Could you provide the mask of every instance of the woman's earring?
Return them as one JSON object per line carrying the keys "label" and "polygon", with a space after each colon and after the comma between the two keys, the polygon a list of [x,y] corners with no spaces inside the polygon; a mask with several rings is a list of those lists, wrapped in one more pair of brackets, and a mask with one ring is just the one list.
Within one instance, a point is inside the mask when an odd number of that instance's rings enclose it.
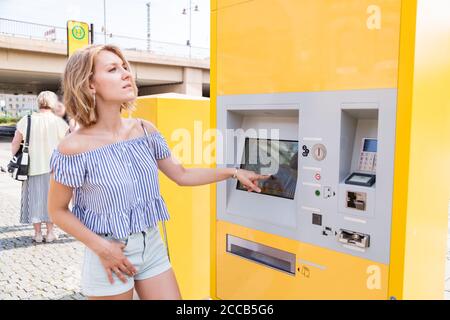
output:
{"label": "woman's earring", "polygon": [[96,107],[96,98],[95,91],[93,94],[94,108]]}

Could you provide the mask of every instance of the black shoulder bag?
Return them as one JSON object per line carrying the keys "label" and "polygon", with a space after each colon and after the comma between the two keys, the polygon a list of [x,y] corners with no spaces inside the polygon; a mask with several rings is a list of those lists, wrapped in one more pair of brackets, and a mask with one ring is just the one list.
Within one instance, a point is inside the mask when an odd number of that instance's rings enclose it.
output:
{"label": "black shoulder bag", "polygon": [[19,149],[7,166],[8,171],[11,175],[13,179],[20,181],[24,181],[28,179],[29,162],[30,158],[29,157],[29,144],[31,121],[31,115],[28,115],[27,120],[27,132],[25,140],[21,145]]}

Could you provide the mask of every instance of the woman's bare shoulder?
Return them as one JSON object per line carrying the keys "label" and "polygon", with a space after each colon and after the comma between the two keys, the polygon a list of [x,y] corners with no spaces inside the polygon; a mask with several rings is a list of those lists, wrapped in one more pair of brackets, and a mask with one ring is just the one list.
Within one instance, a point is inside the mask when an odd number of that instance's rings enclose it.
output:
{"label": "woman's bare shoulder", "polygon": [[88,147],[86,143],[86,139],[89,139],[89,136],[78,131],[76,131],[69,134],[62,140],[58,146],[58,150],[61,154],[68,155],[73,155],[82,153],[88,151]]}
{"label": "woman's bare shoulder", "polygon": [[147,120],[143,119],[140,119],[144,125],[144,126],[146,129],[148,133],[158,132],[158,130],[155,125],[151,122]]}

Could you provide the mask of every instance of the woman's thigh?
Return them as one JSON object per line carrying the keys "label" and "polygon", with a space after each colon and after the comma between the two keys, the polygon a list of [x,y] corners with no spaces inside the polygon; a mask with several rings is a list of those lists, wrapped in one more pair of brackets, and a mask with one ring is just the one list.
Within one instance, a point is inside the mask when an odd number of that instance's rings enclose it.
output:
{"label": "woman's thigh", "polygon": [[91,296],[87,298],[90,300],[132,300],[133,296],[133,289],[121,294],[109,296]]}
{"label": "woman's thigh", "polygon": [[181,296],[176,279],[175,275],[172,268],[156,276],[143,280],[135,280],[135,288],[140,299],[143,300],[180,300]]}

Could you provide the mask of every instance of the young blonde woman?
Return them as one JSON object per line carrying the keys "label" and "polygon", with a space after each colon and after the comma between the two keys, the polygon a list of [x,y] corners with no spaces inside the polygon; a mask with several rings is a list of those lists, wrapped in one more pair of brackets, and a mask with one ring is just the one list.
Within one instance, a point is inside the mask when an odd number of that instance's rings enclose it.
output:
{"label": "young blonde woman", "polygon": [[[166,206],[159,192],[158,169],[179,185],[188,186],[202,185],[224,180],[233,176],[240,180],[250,191],[261,192],[257,185],[259,179],[268,178],[249,171],[231,169],[187,169],[173,159],[164,138],[149,121],[121,118],[121,110],[131,108],[137,96],[137,89],[128,62],[118,48],[110,45],[102,46],[94,45],[79,51],[70,57],[63,75],[64,103],[70,116],[80,124],[80,128],[65,138],[51,157],[51,165],[53,172],[50,185],[49,206],[51,217],[58,226],[86,245],[82,275],[82,292],[91,299],[132,299],[134,288],[141,299],[181,299],[180,292],[157,227],[157,222],[169,219]],[[73,209],[67,208],[73,194]]]}
{"label": "young blonde woman", "polygon": [[[69,126],[60,118],[52,112],[57,108],[58,100],[57,96],[54,92],[48,91],[43,91],[37,96],[38,112],[33,112],[31,119],[29,150],[30,161],[29,166],[28,179],[22,183],[21,206],[20,222],[26,224],[33,224],[34,230],[34,234],[33,241],[37,243],[45,242],[53,242],[56,238],[53,228],[53,224],[48,213],[47,202],[49,186],[50,172],[50,168],[49,164],[52,153],[64,136]],[[17,123],[15,135],[12,142],[11,151],[13,155],[19,150],[22,140],[26,137],[28,124],[27,115]],[[41,230],[42,223],[46,223],[46,236],[44,237]]]}

